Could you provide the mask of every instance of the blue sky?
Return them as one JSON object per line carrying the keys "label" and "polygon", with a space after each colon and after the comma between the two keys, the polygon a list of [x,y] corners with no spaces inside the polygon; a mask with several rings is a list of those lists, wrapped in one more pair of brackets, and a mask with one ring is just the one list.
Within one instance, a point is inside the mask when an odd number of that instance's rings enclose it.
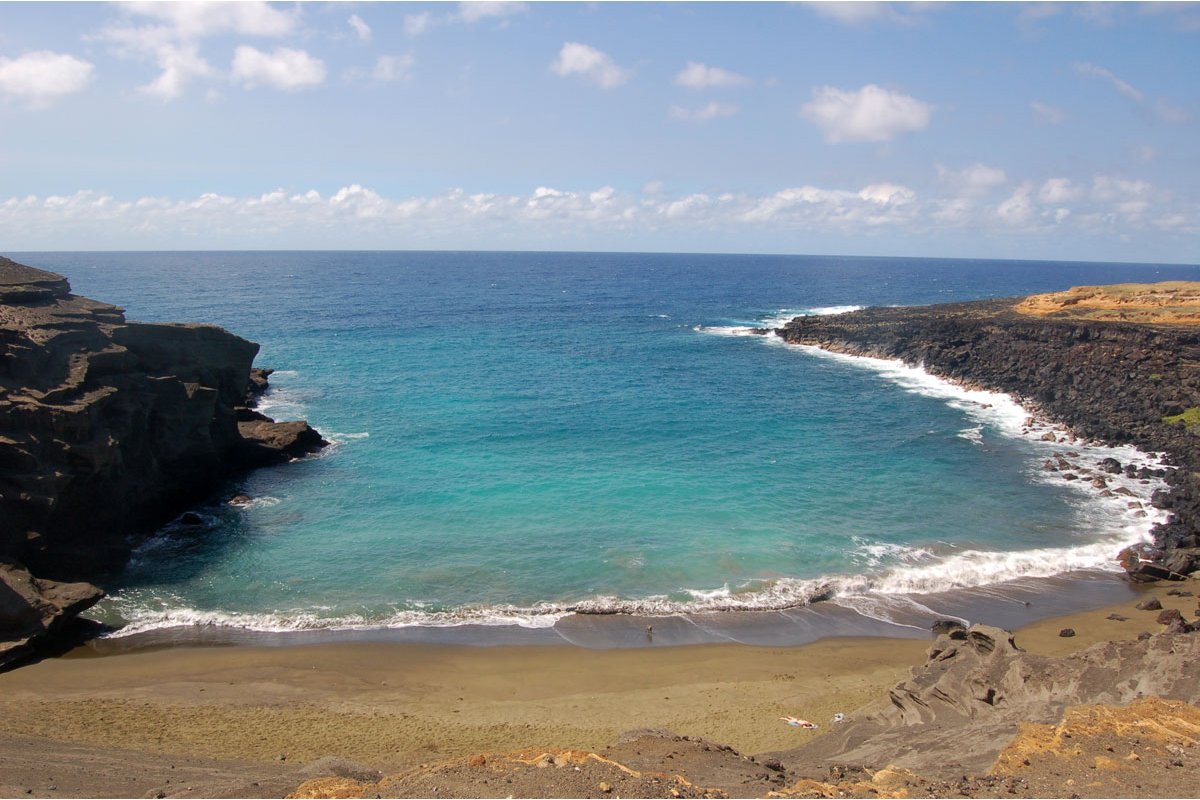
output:
{"label": "blue sky", "polygon": [[331,248],[673,250],[1200,262],[1200,4],[443,3],[0,3],[0,235],[11,249]]}

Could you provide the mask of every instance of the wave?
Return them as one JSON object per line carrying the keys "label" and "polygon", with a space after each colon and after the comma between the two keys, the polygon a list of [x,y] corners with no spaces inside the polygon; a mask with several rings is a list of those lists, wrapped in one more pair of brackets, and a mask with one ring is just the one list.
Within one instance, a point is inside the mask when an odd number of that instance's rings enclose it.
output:
{"label": "wave", "polygon": [[[873,575],[836,575],[809,579],[783,578],[770,581],[751,581],[740,586],[684,590],[674,597],[663,594],[631,599],[605,595],[570,603],[540,603],[528,606],[500,605],[439,610],[406,609],[375,616],[361,614],[323,615],[309,608],[260,613],[203,610],[191,608],[150,609],[132,599],[115,598],[117,611],[128,623],[107,636],[122,637],[157,629],[184,627],[226,627],[258,632],[390,629],[412,627],[506,626],[547,629],[569,615],[632,615],[650,617],[684,616],[737,611],[786,611],[825,601],[898,625],[896,610],[928,609],[914,596],[985,586],[1020,578],[1042,578],[1072,571],[1117,569],[1113,559],[1123,542],[1111,539],[1079,547],[1045,548],[1016,552],[966,551],[925,564],[896,566]],[[930,553],[914,548],[910,558],[934,558]]]}
{"label": "wave", "polygon": [[783,342],[776,337],[764,334],[764,331],[782,327],[797,316],[820,316],[841,314],[861,310],[865,306],[851,305],[838,305],[796,309],[780,309],[762,317],[754,323],[739,325],[695,325],[693,331],[720,336],[761,336],[766,344],[779,344]]}

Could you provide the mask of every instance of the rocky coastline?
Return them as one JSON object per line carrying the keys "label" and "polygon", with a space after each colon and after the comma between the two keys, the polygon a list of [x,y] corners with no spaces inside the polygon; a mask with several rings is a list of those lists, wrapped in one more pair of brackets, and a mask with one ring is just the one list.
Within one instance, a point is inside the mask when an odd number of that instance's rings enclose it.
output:
{"label": "rocky coastline", "polygon": [[[1153,505],[1170,513],[1166,522],[1154,527],[1154,546],[1143,549],[1128,566],[1141,574],[1184,575],[1200,570],[1200,428],[1188,427],[1188,418],[1200,405],[1200,326],[1030,316],[1015,310],[1025,297],[917,307],[872,307],[840,315],[800,317],[771,332],[792,344],[813,346],[848,355],[896,359],[962,385],[1010,394],[1027,408],[1067,428],[1079,438],[1111,444],[1131,444],[1146,452],[1163,452],[1170,467],[1163,476],[1133,473],[1131,477],[1164,477],[1168,488],[1154,494]],[[1132,467],[1111,460],[1103,468],[1128,474]]]}
{"label": "rocky coastline", "polygon": [[323,447],[327,443],[304,421],[276,422],[254,410],[255,398],[268,388],[269,370],[251,368],[259,346],[213,325],[127,322],[122,308],[74,295],[65,277],[0,258],[0,664],[28,656],[34,647],[104,595],[94,584],[122,566],[138,542],[243,471],[290,460]]}

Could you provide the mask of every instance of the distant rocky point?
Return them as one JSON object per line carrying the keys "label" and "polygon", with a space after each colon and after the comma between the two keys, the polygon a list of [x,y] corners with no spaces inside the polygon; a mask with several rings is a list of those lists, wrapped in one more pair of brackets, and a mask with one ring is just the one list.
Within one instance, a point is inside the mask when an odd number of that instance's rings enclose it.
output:
{"label": "distant rocky point", "polygon": [[120,569],[136,543],[192,505],[207,498],[227,479],[245,469],[286,461],[327,444],[306,422],[276,422],[251,409],[253,398],[267,388],[266,370],[251,370],[259,346],[213,325],[127,322],[122,308],[73,295],[65,277],[0,258],[0,664],[26,651],[28,642],[102,598],[102,591],[78,582]]}
{"label": "distant rocky point", "polygon": [[[1184,322],[1200,310],[1200,283],[1171,282],[1076,288],[1055,294],[916,307],[872,307],[841,315],[797,317],[774,332],[789,343],[815,346],[845,354],[897,359],[958,383],[1011,394],[1029,409],[1071,429],[1077,436],[1113,444],[1132,444],[1147,452],[1164,452],[1173,468],[1164,475],[1170,489],[1154,494],[1154,505],[1171,513],[1168,520],[1153,531],[1155,543],[1128,561],[1129,567],[1163,576],[1189,574],[1200,568],[1200,326]],[[1152,475],[1111,460],[1104,469],[1145,480]]]}

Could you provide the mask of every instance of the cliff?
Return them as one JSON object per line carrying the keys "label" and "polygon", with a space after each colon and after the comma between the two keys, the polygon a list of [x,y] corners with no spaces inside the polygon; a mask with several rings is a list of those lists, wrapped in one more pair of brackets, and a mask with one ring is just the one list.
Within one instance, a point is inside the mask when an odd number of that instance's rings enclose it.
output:
{"label": "cliff", "polygon": [[[319,435],[303,422],[276,423],[248,408],[248,393],[265,389],[265,376],[252,388],[250,368],[259,346],[215,326],[194,324],[150,324],[127,321],[121,308],[72,295],[66,278],[0,258],[0,561],[11,569],[0,574],[0,601],[16,610],[22,597],[38,595],[38,587],[97,576],[122,566],[136,541],[213,492],[229,476],[241,470],[286,460],[324,445]],[[31,623],[35,617],[13,610],[0,616],[0,639]],[[19,574],[21,564],[32,573],[19,590],[2,576]],[[44,628],[58,625],[52,602],[45,604]],[[78,612],[79,601],[65,604],[66,612]]]}
{"label": "cliff", "polygon": [[[902,308],[869,308],[843,315],[796,318],[775,332],[790,343],[816,346],[841,353],[897,359],[952,381],[1015,395],[1024,405],[1070,427],[1077,435],[1110,443],[1131,443],[1146,451],[1165,452],[1175,468],[1166,474],[1169,491],[1155,495],[1155,505],[1172,511],[1169,521],[1154,531],[1159,550],[1148,554],[1176,573],[1189,573],[1200,567],[1200,429],[1191,423],[1200,410],[1200,328],[1195,326],[1110,321],[1068,312],[1068,316],[1033,316],[1017,312],[1015,299]],[[1172,305],[1172,314],[1185,313]]]}

